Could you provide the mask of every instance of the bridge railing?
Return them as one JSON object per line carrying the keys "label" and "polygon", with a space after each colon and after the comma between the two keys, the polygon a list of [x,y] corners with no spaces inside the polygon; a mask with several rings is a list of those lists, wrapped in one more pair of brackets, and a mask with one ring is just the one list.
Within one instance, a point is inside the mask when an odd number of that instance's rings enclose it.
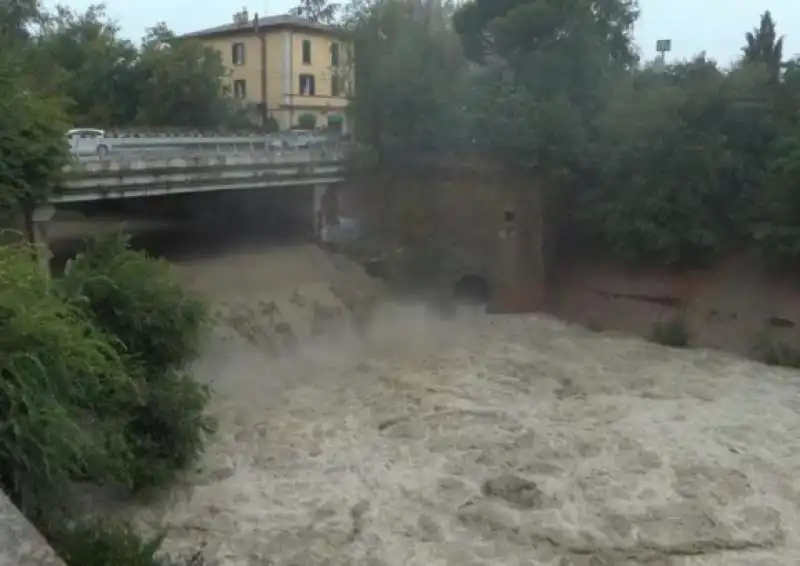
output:
{"label": "bridge railing", "polygon": [[186,141],[173,144],[114,147],[107,155],[76,155],[75,159],[80,162],[93,161],[106,161],[127,162],[147,160],[160,160],[172,158],[190,158],[220,155],[248,155],[252,156],[269,155],[283,156],[298,155],[309,156],[310,160],[343,159],[350,149],[350,144],[343,142],[331,142],[319,143],[304,147],[295,147],[276,144],[272,141],[266,141],[262,138],[246,140],[239,138],[220,138],[216,140],[201,138],[193,143]]}

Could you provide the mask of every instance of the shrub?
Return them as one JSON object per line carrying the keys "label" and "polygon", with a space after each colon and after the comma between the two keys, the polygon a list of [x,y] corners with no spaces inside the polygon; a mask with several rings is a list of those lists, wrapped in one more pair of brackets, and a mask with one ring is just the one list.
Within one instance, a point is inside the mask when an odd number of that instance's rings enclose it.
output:
{"label": "shrub", "polygon": [[174,367],[183,367],[196,356],[208,313],[204,303],[190,295],[177,280],[167,262],[149,257],[144,253],[131,249],[128,236],[122,233],[87,240],[86,250],[75,258],[61,283],[61,287],[68,297],[85,307],[100,328],[119,338],[124,353],[141,361],[153,376]]}
{"label": "shrub", "polygon": [[27,245],[0,246],[0,424],[0,482],[9,495],[25,514],[35,520],[42,510],[54,506],[56,496],[65,494],[71,479],[78,477],[99,482],[124,475],[127,450],[122,433],[123,421],[117,407],[137,402],[135,383],[128,377],[124,363],[105,335],[98,331],[83,312],[67,304],[51,292],[49,281],[32,257]]}
{"label": "shrub", "polygon": [[205,434],[213,430],[213,422],[204,412],[209,399],[208,388],[196,382],[191,376],[177,370],[170,370],[167,374],[151,380],[141,401],[130,409],[130,419],[127,430],[127,437],[132,457],[128,469],[132,488],[136,491],[146,488],[165,484],[179,471],[185,469],[198,458],[203,449]]}
{"label": "shrub", "polygon": [[310,130],[316,128],[317,123],[317,119],[316,115],[309,113],[303,113],[298,116],[297,123],[297,127],[304,129]]}
{"label": "shrub", "polygon": [[177,560],[158,554],[164,537],[160,535],[146,537],[141,535],[128,525],[105,523],[98,521],[89,521],[60,527],[47,532],[48,539],[56,552],[68,566],[202,566],[204,562],[200,552],[186,559]]}
{"label": "shrub", "polygon": [[768,264],[779,267],[794,266],[800,258],[800,201],[796,187],[796,181],[800,172],[800,135],[794,134],[775,143],[773,153],[775,157],[771,161],[758,194],[756,219],[753,229],[753,238],[757,249]]}
{"label": "shrub", "polygon": [[139,386],[141,397],[121,409],[126,415],[125,439],[130,451],[127,473],[130,486],[137,489],[164,483],[198,456],[211,423],[204,413],[209,398],[208,389],[184,374],[184,369],[196,354],[208,314],[205,304],[189,294],[174,277],[168,264],[131,249],[126,235],[113,235],[88,241],[86,250],[75,259],[59,287],[72,303],[83,307],[101,329],[118,337],[119,354],[127,360],[128,370]]}
{"label": "shrub", "polygon": [[652,342],[670,347],[684,348],[689,346],[690,337],[687,325],[684,319],[679,316],[669,321],[654,324],[650,339]]}
{"label": "shrub", "polygon": [[782,340],[775,338],[767,333],[762,333],[756,338],[756,342],[753,349],[754,357],[767,365],[778,366],[800,369],[800,349]]}
{"label": "shrub", "polygon": [[280,126],[277,120],[273,117],[269,115],[266,120],[263,127],[264,131],[268,133],[272,133],[280,131]]}

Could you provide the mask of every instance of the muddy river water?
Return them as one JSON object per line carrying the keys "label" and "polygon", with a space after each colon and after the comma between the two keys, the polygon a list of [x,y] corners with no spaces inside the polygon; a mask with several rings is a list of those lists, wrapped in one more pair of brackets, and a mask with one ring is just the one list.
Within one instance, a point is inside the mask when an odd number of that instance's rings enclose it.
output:
{"label": "muddy river water", "polygon": [[[671,350],[636,339],[588,331],[542,316],[492,316],[466,308],[443,320],[423,306],[386,301],[378,284],[353,266],[312,246],[297,245],[181,263],[185,280],[214,302],[220,321],[195,371],[216,390],[212,408],[220,427],[199,467],[159,501],[123,510],[142,524],[167,529],[166,552],[189,553],[201,548],[207,564],[254,566],[364,565],[369,566],[587,565],[763,566],[800,564],[800,380],[796,372],[770,368],[718,352]],[[377,304],[370,327],[357,333],[350,323],[362,304]]]}

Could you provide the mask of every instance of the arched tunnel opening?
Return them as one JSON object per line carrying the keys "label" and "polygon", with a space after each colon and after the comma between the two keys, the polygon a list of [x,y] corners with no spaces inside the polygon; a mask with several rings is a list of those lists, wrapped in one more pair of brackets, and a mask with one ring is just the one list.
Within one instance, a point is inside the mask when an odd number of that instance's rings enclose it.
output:
{"label": "arched tunnel opening", "polygon": [[459,278],[454,284],[452,290],[453,296],[457,303],[475,305],[485,305],[490,301],[491,291],[489,282],[485,277],[474,274],[466,274]]}

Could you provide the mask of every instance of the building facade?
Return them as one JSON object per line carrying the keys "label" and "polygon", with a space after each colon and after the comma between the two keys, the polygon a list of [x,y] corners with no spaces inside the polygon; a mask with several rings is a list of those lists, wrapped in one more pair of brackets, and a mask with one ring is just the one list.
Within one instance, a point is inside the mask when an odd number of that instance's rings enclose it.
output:
{"label": "building facade", "polygon": [[352,90],[352,65],[348,56],[351,52],[336,30],[290,15],[252,18],[244,11],[235,15],[233,23],[187,34],[182,37],[195,39],[220,52],[224,64],[229,71],[228,79],[231,94],[252,110],[255,118],[263,123],[270,118],[274,119],[282,130],[300,126],[308,126],[312,115],[316,126],[344,131],[349,131],[347,116],[348,93]]}

